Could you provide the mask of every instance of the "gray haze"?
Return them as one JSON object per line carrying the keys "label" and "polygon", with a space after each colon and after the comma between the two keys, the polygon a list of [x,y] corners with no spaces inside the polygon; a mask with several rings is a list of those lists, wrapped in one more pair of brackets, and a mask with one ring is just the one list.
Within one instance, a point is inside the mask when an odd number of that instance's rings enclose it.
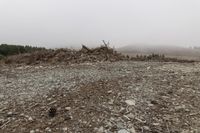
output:
{"label": "gray haze", "polygon": [[109,40],[111,44],[117,47],[127,45],[134,44],[179,45],[196,45],[200,46],[200,0],[0,0],[0,43],[19,44],[28,44],[42,46],[52,47],[75,46],[83,44],[90,45],[96,45],[101,43],[101,40]]}

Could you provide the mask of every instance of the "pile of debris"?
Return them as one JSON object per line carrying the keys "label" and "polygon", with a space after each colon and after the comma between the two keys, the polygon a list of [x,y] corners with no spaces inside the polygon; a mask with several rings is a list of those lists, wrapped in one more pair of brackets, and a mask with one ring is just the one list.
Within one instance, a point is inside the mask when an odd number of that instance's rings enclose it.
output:
{"label": "pile of debris", "polygon": [[112,62],[119,61],[126,61],[130,60],[135,61],[144,61],[173,62],[187,63],[191,63],[195,62],[194,60],[180,59],[168,57],[166,57],[163,55],[156,54],[148,55],[142,55],[134,57],[130,57],[117,52],[117,51],[112,48],[110,48],[104,41],[104,44],[99,47],[93,48],[89,48],[84,45],[83,44],[81,50],[76,50],[64,48],[58,49],[47,49],[36,51],[31,53],[27,53],[11,56],[8,57],[2,60],[3,64],[20,64],[33,65],[47,63],[56,64],[60,63],[69,64],[81,63],[88,62],[101,62],[108,61]]}
{"label": "pile of debris", "polygon": [[82,49],[78,50],[66,49],[58,49],[54,50],[50,49],[46,50],[38,51],[31,53],[22,54],[8,57],[4,61],[5,64],[10,64],[14,63],[19,64],[25,64],[29,65],[45,63],[64,63],[68,64],[73,63],[94,62],[110,61],[112,62],[122,60],[127,60],[129,59],[125,56],[119,53],[113,49],[107,46],[108,45],[103,45],[99,47],[90,49],[84,45],[82,45]]}

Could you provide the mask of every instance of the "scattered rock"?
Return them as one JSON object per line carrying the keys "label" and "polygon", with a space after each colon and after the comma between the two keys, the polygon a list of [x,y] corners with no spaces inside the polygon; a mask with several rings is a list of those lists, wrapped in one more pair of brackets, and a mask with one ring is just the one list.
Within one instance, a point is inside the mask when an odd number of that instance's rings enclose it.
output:
{"label": "scattered rock", "polygon": [[65,107],[66,112],[67,111],[70,111],[71,109],[71,107]]}
{"label": "scattered rock", "polygon": [[112,99],[107,103],[111,105],[114,103],[114,100]]}
{"label": "scattered rock", "polygon": [[67,132],[68,128],[66,127],[64,127],[63,130],[65,132]]}
{"label": "scattered rock", "polygon": [[136,116],[131,113],[130,113],[126,115],[128,118],[132,119],[136,118],[134,117]]}
{"label": "scattered rock", "polygon": [[143,129],[147,131],[150,131],[150,128],[147,126],[143,126]]}
{"label": "scattered rock", "polygon": [[154,104],[148,103],[149,108],[150,107],[154,106]]}
{"label": "scattered rock", "polygon": [[152,67],[148,66],[150,67],[147,67],[147,71],[148,70]]}
{"label": "scattered rock", "polygon": [[135,104],[135,100],[131,99],[127,100],[126,99],[125,103],[130,106],[135,106],[136,102]]}
{"label": "scattered rock", "polygon": [[34,130],[37,132],[40,132],[40,130],[38,129]]}
{"label": "scattered rock", "polygon": [[[47,66],[35,68],[35,66],[24,71],[17,70],[16,72],[10,71],[16,74],[18,78],[5,78],[5,74],[0,74],[0,84],[1,92],[6,95],[0,102],[0,125],[2,132],[16,132],[20,130],[23,132],[81,132],[93,132],[109,133],[116,132],[128,133],[126,132],[135,133],[138,129],[138,132],[162,132],[170,130],[172,132],[176,131],[180,132],[184,129],[190,129],[190,132],[196,131],[199,120],[199,108],[198,103],[199,99],[198,82],[200,79],[199,73],[194,76],[192,71],[186,75],[183,82],[179,78],[182,72],[169,73],[168,71],[160,70],[159,64],[166,66],[166,63],[148,62],[123,62],[115,63],[105,62],[103,63],[92,63],[76,65],[52,66]],[[154,68],[147,72],[146,69],[150,65]],[[9,81],[9,89],[4,89]],[[135,81],[135,77],[140,77],[140,80]],[[52,113],[52,108],[56,108],[55,113]],[[14,113],[21,114],[13,117]],[[160,81],[167,78],[167,82]],[[173,67],[173,62],[168,65]],[[48,117],[56,117],[51,119]],[[181,87],[185,88],[180,90]],[[134,126],[136,128],[130,128]]]}
{"label": "scattered rock", "polygon": [[31,117],[28,118],[29,121],[33,121],[33,118]]}
{"label": "scattered rock", "polygon": [[175,110],[178,111],[184,110],[186,107],[185,105],[181,105],[179,106],[175,106]]}
{"label": "scattered rock", "polygon": [[106,93],[111,94],[112,92],[112,90],[110,90]]}
{"label": "scattered rock", "polygon": [[134,127],[133,126],[130,130],[129,129],[130,133],[136,133],[136,131]]}
{"label": "scattered rock", "polygon": [[131,133],[125,129],[122,129],[117,132],[118,133]]}
{"label": "scattered rock", "polygon": [[122,129],[124,128],[124,124],[121,122],[119,122],[116,124],[117,128]]}
{"label": "scattered rock", "polygon": [[30,133],[35,133],[35,130],[31,130]]}
{"label": "scattered rock", "polygon": [[13,112],[8,112],[7,115],[7,117],[11,117],[15,115]]}
{"label": "scattered rock", "polygon": [[45,131],[49,132],[53,131],[49,128],[51,127],[47,127],[46,129],[45,127]]}
{"label": "scattered rock", "polygon": [[154,123],[151,125],[158,126],[161,124],[159,123]]}
{"label": "scattered rock", "polygon": [[97,131],[97,133],[104,133],[104,128],[101,126]]}

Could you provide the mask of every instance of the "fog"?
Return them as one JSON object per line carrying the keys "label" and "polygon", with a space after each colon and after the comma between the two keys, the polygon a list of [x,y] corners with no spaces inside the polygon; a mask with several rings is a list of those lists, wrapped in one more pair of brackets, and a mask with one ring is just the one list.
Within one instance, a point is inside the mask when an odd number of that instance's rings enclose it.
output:
{"label": "fog", "polygon": [[179,45],[183,46],[190,45],[200,46],[200,0],[0,0],[0,43],[32,45],[51,47],[75,47],[83,44],[91,46],[101,44],[103,40],[110,41],[111,45],[117,47],[133,44],[164,45]]}

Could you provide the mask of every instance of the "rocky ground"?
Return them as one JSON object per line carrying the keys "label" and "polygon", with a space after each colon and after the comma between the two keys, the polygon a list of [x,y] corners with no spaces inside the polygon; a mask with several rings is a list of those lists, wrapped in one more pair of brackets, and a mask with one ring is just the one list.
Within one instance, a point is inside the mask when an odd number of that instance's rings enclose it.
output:
{"label": "rocky ground", "polygon": [[200,67],[200,63],[170,63],[148,62],[121,61],[111,63],[107,62],[99,63],[86,63],[71,65],[57,65],[13,66],[0,66],[0,132],[5,133],[41,133],[46,132],[65,133],[157,133],[200,133]]}

